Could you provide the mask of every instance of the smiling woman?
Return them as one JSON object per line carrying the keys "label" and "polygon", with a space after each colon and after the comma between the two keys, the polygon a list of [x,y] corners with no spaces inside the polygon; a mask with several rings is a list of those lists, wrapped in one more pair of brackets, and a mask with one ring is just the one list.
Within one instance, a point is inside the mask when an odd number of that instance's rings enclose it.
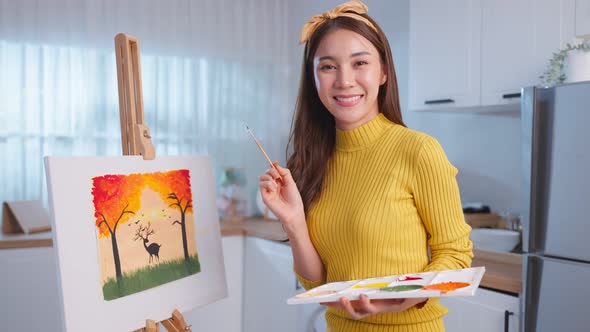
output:
{"label": "smiling woman", "polygon": [[385,83],[387,78],[386,67],[381,63],[378,51],[366,38],[350,30],[340,29],[328,33],[318,48],[314,60],[314,71],[318,94],[320,99],[335,120],[336,128],[343,130],[353,129],[367,122],[379,113],[377,98],[379,87]]}
{"label": "smiling woman", "polygon": [[[429,136],[406,128],[402,120],[394,65],[388,41],[376,22],[367,15],[367,8],[361,1],[350,1],[311,19],[303,28],[301,41],[305,43],[301,80],[291,139],[294,151],[285,167],[272,168],[260,177],[260,186],[264,202],[281,221],[290,239],[296,274],[302,285],[309,289],[328,283],[421,272],[463,268],[471,266],[472,244],[469,238],[470,227],[465,223],[456,180],[457,169],[450,164],[438,141]],[[344,297],[338,302],[325,303],[329,306],[326,315],[328,330],[343,332],[444,331],[442,317],[447,311],[434,299],[429,300],[421,298],[371,300],[361,294],[359,301],[351,301]]]}

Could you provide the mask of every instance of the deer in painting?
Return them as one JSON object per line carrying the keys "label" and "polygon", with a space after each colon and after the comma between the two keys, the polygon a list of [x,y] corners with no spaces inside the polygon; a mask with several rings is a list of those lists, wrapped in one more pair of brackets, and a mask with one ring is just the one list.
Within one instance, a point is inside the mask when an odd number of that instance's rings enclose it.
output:
{"label": "deer in painting", "polygon": [[153,262],[152,261],[154,256],[156,257],[159,263],[159,252],[161,245],[156,243],[151,243],[148,247],[147,243],[149,242],[149,236],[155,234],[155,231],[151,227],[151,223],[148,223],[147,227],[140,225],[135,234],[134,241],[141,239],[143,242],[144,247],[150,256],[149,259],[149,263]]}

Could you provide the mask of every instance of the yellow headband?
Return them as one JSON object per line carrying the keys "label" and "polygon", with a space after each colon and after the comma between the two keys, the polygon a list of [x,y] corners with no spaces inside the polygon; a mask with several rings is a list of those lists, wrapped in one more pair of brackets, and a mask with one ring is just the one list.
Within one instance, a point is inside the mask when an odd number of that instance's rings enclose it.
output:
{"label": "yellow headband", "polygon": [[332,11],[327,11],[320,15],[313,16],[304,26],[301,32],[300,41],[300,45],[308,41],[319,26],[327,20],[343,16],[355,19],[365,23],[374,30],[377,31],[376,27],[367,19],[359,14],[368,13],[368,7],[363,2],[356,0],[349,1],[336,7]]}

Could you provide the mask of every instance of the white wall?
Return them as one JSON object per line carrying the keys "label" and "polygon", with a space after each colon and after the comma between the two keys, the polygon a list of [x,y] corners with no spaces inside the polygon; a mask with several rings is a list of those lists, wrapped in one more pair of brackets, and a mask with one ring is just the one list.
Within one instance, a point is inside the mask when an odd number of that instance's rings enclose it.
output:
{"label": "white wall", "polygon": [[[463,202],[481,201],[496,211],[520,212],[521,185],[520,180],[520,121],[518,112],[495,114],[449,113],[421,113],[407,111],[408,102],[409,0],[366,0],[370,15],[375,19],[385,32],[392,48],[400,93],[400,98],[404,119],[408,127],[424,132],[437,138],[444,148],[450,160],[459,170],[458,179]],[[289,20],[288,38],[292,40],[292,46],[290,54],[291,99],[294,103],[296,97],[302,57],[303,47],[298,45],[300,29],[311,16],[333,8],[345,0],[329,0],[320,2],[312,0],[289,1]]]}

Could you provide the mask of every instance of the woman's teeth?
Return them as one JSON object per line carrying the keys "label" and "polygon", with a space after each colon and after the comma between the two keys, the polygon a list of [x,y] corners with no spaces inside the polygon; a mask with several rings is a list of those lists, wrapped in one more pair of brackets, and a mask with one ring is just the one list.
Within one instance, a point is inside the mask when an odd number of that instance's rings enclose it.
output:
{"label": "woman's teeth", "polygon": [[358,96],[344,98],[342,97],[335,97],[336,100],[342,102],[353,102],[358,100],[362,97],[360,95]]}

